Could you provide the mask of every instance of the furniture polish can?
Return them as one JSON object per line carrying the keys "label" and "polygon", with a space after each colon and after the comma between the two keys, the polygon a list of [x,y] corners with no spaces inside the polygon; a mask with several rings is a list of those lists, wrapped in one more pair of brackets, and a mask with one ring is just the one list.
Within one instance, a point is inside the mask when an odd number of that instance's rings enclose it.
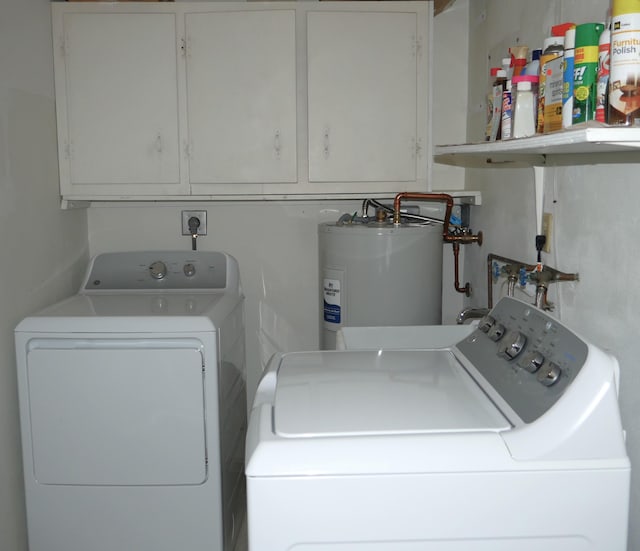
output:
{"label": "furniture polish can", "polygon": [[611,39],[609,93],[609,112],[608,123],[614,125],[635,126],[640,127],[640,0],[612,0],[611,15]]}

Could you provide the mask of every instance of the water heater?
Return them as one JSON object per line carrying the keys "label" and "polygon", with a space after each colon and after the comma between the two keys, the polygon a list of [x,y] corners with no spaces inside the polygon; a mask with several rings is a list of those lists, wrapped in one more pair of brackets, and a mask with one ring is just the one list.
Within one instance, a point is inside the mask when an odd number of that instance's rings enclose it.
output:
{"label": "water heater", "polygon": [[440,324],[442,313],[442,262],[443,250],[442,225],[437,223],[395,225],[387,221],[362,224],[323,223],[319,225],[319,251],[321,311],[320,349],[334,349],[338,329],[343,326],[392,326]]}

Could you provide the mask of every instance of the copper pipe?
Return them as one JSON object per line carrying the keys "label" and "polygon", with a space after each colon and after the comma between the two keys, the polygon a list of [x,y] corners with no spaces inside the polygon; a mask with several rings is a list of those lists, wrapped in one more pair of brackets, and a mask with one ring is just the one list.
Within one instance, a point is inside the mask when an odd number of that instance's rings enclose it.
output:
{"label": "copper pipe", "polygon": [[464,293],[468,298],[471,293],[471,288],[470,283],[467,282],[464,287],[460,287],[459,276],[459,258],[460,244],[457,240],[451,245],[453,246],[454,262],[454,282],[455,290],[460,293]]}
{"label": "copper pipe", "polygon": [[396,195],[394,201],[394,207],[393,224],[400,224],[401,215],[400,208],[401,199],[408,199],[430,201],[446,201],[446,209],[443,224],[443,239],[448,242],[449,226],[449,222],[453,206],[453,197],[447,194],[439,193],[402,192]]}
{"label": "copper pipe", "polygon": [[438,193],[403,192],[396,195],[394,200],[393,215],[393,221],[394,225],[399,225],[401,218],[401,199],[407,199],[433,201],[446,201],[446,208],[443,223],[442,237],[444,242],[452,243],[454,255],[454,261],[455,279],[454,284],[456,292],[463,293],[468,297],[471,295],[471,285],[467,282],[464,287],[460,287],[459,274],[459,258],[460,244],[467,244],[475,242],[481,245],[483,238],[482,232],[478,232],[478,234],[466,233],[450,235],[449,230],[449,224],[453,207],[453,198],[450,194]]}
{"label": "copper pipe", "polygon": [[400,224],[401,214],[401,199],[407,199],[433,201],[446,201],[446,208],[443,223],[443,230],[442,235],[445,242],[453,243],[457,242],[465,244],[474,243],[482,244],[483,236],[481,231],[476,235],[471,234],[449,235],[449,224],[453,207],[453,198],[450,194],[438,193],[403,192],[396,195],[394,202],[393,224]]}

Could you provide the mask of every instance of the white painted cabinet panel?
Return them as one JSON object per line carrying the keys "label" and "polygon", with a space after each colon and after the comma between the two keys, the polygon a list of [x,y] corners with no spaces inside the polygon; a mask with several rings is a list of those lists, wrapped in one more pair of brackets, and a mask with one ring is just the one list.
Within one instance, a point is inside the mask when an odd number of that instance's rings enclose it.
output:
{"label": "white painted cabinet panel", "polygon": [[58,13],[59,48],[55,50],[60,166],[63,195],[151,195],[188,193],[187,185],[181,181],[176,26],[176,15],[169,13]]}
{"label": "white painted cabinet panel", "polygon": [[184,2],[52,2],[61,191],[64,201],[253,199],[382,197],[406,190],[427,191],[431,157],[429,118],[429,77],[431,4],[427,2]]}
{"label": "white painted cabinet panel", "polygon": [[232,11],[186,14],[188,111],[190,156],[189,169],[191,184],[296,182],[296,73],[295,10]]}
{"label": "white painted cabinet panel", "polygon": [[413,13],[373,12],[310,12],[307,17],[308,48],[309,146],[309,180],[313,182],[392,181],[416,181],[417,114],[417,50],[419,46],[417,15]]}

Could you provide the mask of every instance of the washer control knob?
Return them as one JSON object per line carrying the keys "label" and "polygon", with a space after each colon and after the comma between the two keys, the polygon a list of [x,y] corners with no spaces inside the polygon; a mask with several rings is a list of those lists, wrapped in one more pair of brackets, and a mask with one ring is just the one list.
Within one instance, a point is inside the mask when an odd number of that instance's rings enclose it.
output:
{"label": "washer control knob", "polygon": [[545,358],[540,352],[536,351],[532,351],[531,353],[525,356],[523,360],[522,367],[527,371],[531,373],[536,373],[540,368],[544,362]]}
{"label": "washer control knob", "polygon": [[478,328],[485,333],[486,333],[495,325],[496,321],[493,317],[489,315],[485,315],[481,319],[479,323]]}
{"label": "washer control knob", "polygon": [[154,261],[149,267],[149,271],[150,275],[153,279],[160,280],[166,277],[167,273],[167,267],[164,262],[160,261]]}
{"label": "washer control knob", "polygon": [[542,369],[538,372],[537,377],[538,381],[545,386],[551,386],[555,384],[559,379],[561,375],[561,370],[559,366],[553,362],[549,362],[549,363],[542,367]]}
{"label": "washer control knob", "polygon": [[504,335],[506,331],[505,326],[499,323],[495,323],[488,331],[488,337],[495,342],[499,341]]}
{"label": "washer control knob", "polygon": [[186,277],[192,277],[196,274],[196,270],[195,266],[191,263],[188,263],[183,266],[183,272]]}
{"label": "washer control knob", "polygon": [[508,360],[511,360],[517,357],[522,351],[527,341],[526,337],[521,332],[514,330],[508,332],[498,351],[498,355]]}

